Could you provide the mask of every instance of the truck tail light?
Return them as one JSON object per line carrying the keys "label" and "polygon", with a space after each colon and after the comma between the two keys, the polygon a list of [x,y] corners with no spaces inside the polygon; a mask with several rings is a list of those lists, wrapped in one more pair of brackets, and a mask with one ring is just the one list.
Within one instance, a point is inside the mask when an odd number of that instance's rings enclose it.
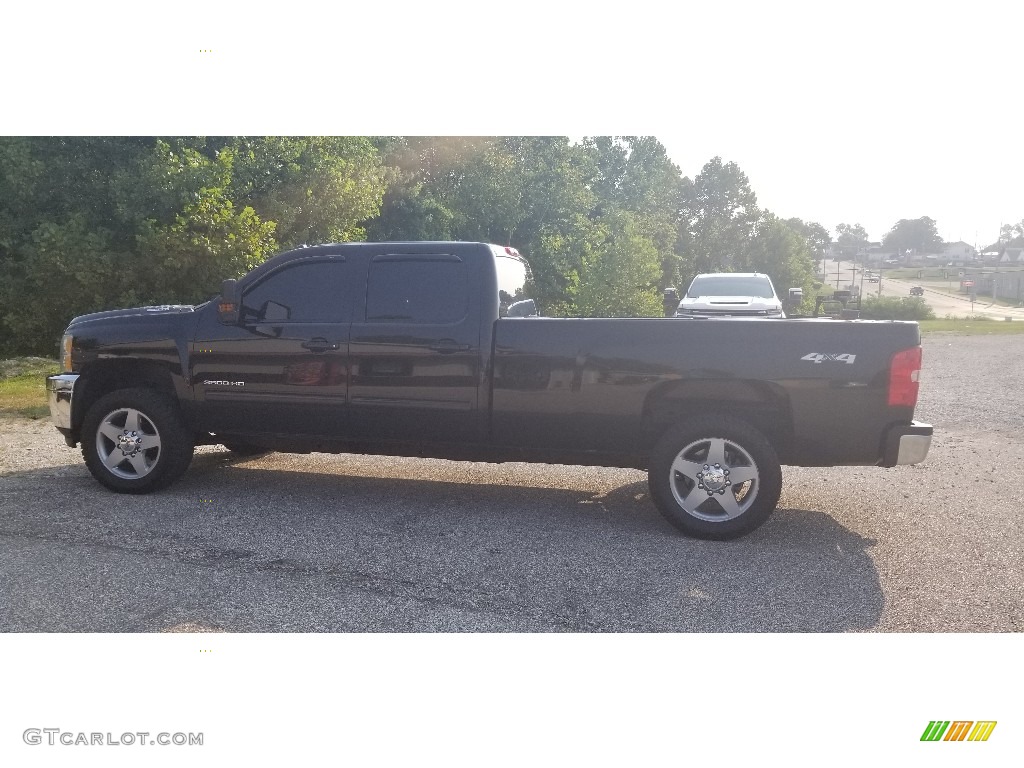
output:
{"label": "truck tail light", "polygon": [[896,353],[891,360],[888,394],[888,406],[904,406],[915,407],[918,398],[922,353],[922,347],[918,346]]}

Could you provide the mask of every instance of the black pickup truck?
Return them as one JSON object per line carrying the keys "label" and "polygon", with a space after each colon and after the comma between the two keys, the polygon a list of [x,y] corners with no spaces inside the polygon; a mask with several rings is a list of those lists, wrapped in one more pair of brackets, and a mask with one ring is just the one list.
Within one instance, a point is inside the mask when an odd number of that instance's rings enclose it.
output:
{"label": "black pickup truck", "polygon": [[86,464],[98,482],[117,492],[144,493],[168,485],[187,469],[196,444],[220,444],[240,454],[268,451],[384,454],[484,461],[525,461],[629,467],[648,470],[651,496],[667,519],[689,536],[725,539],[745,534],[765,521],[781,496],[781,464],[895,466],[925,459],[933,428],[913,420],[921,358],[917,323],[794,319],[559,319],[536,317],[527,262],[512,248],[469,242],[335,243],[302,248],[275,256],[238,281],[226,280],[219,297],[199,306],[164,306],[102,312],[73,319],[62,341],[62,374],[47,378],[52,419],[71,447],[81,442]]}

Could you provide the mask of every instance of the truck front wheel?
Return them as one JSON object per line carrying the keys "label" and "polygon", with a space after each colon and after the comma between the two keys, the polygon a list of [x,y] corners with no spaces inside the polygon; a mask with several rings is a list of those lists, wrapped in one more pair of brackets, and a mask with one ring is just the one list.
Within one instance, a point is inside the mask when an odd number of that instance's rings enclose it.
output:
{"label": "truck front wheel", "polygon": [[777,505],[781,492],[781,468],[774,449],[762,434],[744,421],[725,416],[702,416],[685,422],[667,431],[653,450],[648,475],[651,497],[665,518],[684,533],[697,538],[725,540],[743,536],[763,524]]}
{"label": "truck front wheel", "polygon": [[190,464],[194,448],[194,441],[182,420],[176,403],[167,396],[150,389],[134,388],[114,391],[97,400],[89,409],[84,419],[81,439],[83,455],[87,466],[96,480],[111,490],[124,493],[146,493],[166,486],[181,476]]}

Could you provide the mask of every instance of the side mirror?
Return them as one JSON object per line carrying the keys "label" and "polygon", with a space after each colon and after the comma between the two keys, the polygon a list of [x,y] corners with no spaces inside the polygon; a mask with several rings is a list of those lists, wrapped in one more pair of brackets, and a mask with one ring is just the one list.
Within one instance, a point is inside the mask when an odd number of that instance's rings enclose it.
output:
{"label": "side mirror", "polygon": [[531,317],[538,316],[538,313],[535,301],[532,299],[527,299],[510,304],[506,317]]}
{"label": "side mirror", "polygon": [[238,285],[236,279],[227,279],[222,282],[221,293],[218,305],[218,316],[221,323],[229,325],[238,325],[240,314],[240,299]]}
{"label": "side mirror", "polygon": [[663,292],[663,306],[665,317],[673,317],[680,303],[678,291],[674,288],[666,288]]}

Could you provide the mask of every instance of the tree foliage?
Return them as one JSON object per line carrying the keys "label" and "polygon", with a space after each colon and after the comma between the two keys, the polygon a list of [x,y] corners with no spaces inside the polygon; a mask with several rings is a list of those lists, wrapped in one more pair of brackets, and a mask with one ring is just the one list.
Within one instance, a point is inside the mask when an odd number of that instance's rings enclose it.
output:
{"label": "tree foliage", "polygon": [[901,252],[912,250],[917,254],[935,252],[942,248],[943,240],[938,234],[936,222],[929,217],[921,217],[917,219],[900,219],[884,237],[883,243],[886,247],[893,248]]}
{"label": "tree foliage", "polygon": [[735,267],[747,260],[747,250],[752,242],[761,213],[747,177],[735,162],[723,163],[721,157],[716,157],[707,163],[693,181],[684,180],[679,235],[683,257],[683,272],[689,277],[702,272],[735,271]]}
{"label": "tree foliage", "polygon": [[1021,221],[1013,224],[1006,224],[1001,226],[999,240],[997,246],[1000,251],[1006,247],[1024,247],[1024,218]]}
{"label": "tree foliage", "polygon": [[861,318],[880,320],[918,320],[934,319],[935,315],[931,307],[918,297],[912,297],[870,296],[864,300],[860,312]]}
{"label": "tree foliage", "polygon": [[867,231],[858,223],[852,225],[841,223],[836,226],[837,237],[836,242],[842,246],[859,246],[865,244],[869,239]]}
{"label": "tree foliage", "polygon": [[361,223],[377,214],[384,189],[385,171],[375,147],[367,138],[279,138],[11,137],[0,139],[0,311],[0,337],[5,351],[52,353],[54,343],[72,315],[129,305],[201,301],[215,293],[223,277],[239,276],[281,248],[307,242],[355,239],[365,235]]}
{"label": "tree foliage", "polygon": [[798,218],[790,218],[784,222],[801,235],[807,243],[812,259],[819,261],[825,258],[826,250],[833,241],[828,230],[818,222],[805,222]]}
{"label": "tree foliage", "polygon": [[780,218],[760,208],[747,176],[735,163],[713,158],[694,179],[684,178],[658,139],[648,136],[590,137],[575,142],[566,137],[381,137],[0,137],[0,344],[5,352],[53,354],[55,342],[71,316],[111,308],[153,303],[199,302],[215,294],[222,279],[240,275],[279,250],[307,243],[355,240],[478,240],[516,246],[532,263],[537,300],[546,314],[577,316],[661,316],[661,289],[684,286],[699,271],[751,269],[769,274],[779,289],[802,285],[809,296],[813,263],[831,239],[820,224]]}

